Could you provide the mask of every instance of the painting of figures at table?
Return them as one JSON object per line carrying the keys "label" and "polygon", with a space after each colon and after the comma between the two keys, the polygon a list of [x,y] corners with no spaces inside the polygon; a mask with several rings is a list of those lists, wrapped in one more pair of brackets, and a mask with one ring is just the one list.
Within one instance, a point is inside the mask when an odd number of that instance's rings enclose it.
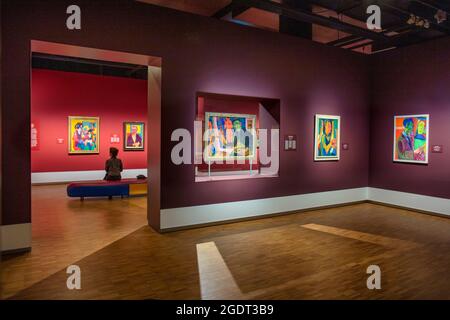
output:
{"label": "painting of figures at table", "polygon": [[255,158],[256,142],[255,131],[256,115],[252,115],[225,113],[218,113],[206,112],[205,117],[206,142],[204,158],[206,162],[213,161],[240,160],[246,160]]}

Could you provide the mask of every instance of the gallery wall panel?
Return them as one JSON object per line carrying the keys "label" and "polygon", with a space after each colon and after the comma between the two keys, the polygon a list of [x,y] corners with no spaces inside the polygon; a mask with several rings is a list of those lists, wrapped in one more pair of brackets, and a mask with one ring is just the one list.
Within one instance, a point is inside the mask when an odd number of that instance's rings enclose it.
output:
{"label": "gallery wall panel", "polygon": [[[370,187],[386,189],[445,198],[450,198],[450,94],[449,86],[450,80],[450,40],[449,37],[393,51],[379,56],[375,56],[373,60],[373,95],[371,115]],[[428,131],[429,139],[427,164],[393,162],[393,151],[394,117],[404,115],[422,115],[429,114]],[[431,149],[434,144],[444,147],[441,153],[434,153]]]}

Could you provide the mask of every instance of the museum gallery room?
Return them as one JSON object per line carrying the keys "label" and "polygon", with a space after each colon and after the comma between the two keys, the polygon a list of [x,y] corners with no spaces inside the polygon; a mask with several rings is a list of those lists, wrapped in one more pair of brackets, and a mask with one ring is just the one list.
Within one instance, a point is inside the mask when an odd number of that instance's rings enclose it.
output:
{"label": "museum gallery room", "polygon": [[217,300],[450,299],[450,41],[449,2],[445,0],[378,1],[369,9],[371,1],[291,0],[77,0],[19,1],[1,0],[1,123],[0,300],[118,299]]}

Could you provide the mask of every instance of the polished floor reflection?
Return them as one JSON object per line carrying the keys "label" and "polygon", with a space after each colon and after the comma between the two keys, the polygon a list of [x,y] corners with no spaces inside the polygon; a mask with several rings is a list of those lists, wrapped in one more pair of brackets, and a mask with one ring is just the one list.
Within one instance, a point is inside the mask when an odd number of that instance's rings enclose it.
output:
{"label": "polished floor reflection", "polygon": [[[12,295],[11,299],[450,299],[450,219],[436,217],[399,209],[366,203],[343,207],[306,212],[252,221],[160,234],[143,225],[114,241],[85,249],[84,254],[79,254],[76,243],[58,244],[67,259],[59,261],[59,270],[27,282],[27,286]],[[137,210],[130,216],[142,214],[143,205],[134,203],[131,198],[123,203],[119,201],[97,200],[95,206],[106,212],[92,215],[90,220],[79,219],[70,232],[77,233],[75,228],[86,228],[83,235],[90,241],[101,241],[93,234],[87,234],[90,230],[101,237],[106,235],[85,226],[83,222],[99,227],[110,224],[108,210],[123,217],[115,222],[126,222],[130,211]],[[82,269],[82,289],[70,291],[66,287],[67,276],[65,266],[76,263]],[[11,278],[28,276],[18,272],[28,264],[22,257],[8,259],[9,273],[2,273],[2,284],[8,285]],[[366,270],[369,265],[378,265],[381,269],[381,290],[368,290],[366,285],[367,275]],[[63,229],[57,224],[52,227],[48,237],[64,238],[69,229]],[[66,210],[65,215],[76,215],[76,211]],[[36,256],[34,264],[45,263]],[[46,223],[50,225],[54,219],[48,218]],[[87,205],[95,212],[93,203]],[[64,208],[60,206],[53,214]]]}

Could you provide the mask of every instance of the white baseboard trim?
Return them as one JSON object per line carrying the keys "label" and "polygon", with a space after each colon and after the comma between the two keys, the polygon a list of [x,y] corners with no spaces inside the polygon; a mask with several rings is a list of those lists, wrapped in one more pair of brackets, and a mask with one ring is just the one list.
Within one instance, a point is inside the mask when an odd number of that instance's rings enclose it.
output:
{"label": "white baseboard trim", "polygon": [[369,200],[381,203],[417,210],[446,215],[450,215],[450,199],[435,197],[376,188],[368,187],[349,189],[272,198],[232,202],[179,208],[161,209],[161,230],[199,225],[217,222],[255,217],[266,215],[314,208]]}
{"label": "white baseboard trim", "polygon": [[0,226],[0,235],[1,239],[0,246],[1,244],[0,251],[3,252],[12,251],[24,249],[31,248],[32,232],[31,223],[24,223],[26,224],[4,225]]}
{"label": "white baseboard trim", "polygon": [[[199,225],[224,221],[256,217],[266,215],[349,203],[368,200],[391,205],[450,216],[450,199],[441,198],[376,188],[365,187],[359,188],[280,197],[205,205],[160,210],[161,211],[161,230]],[[0,251],[10,251],[31,248],[31,223],[0,226]]]}
{"label": "white baseboard trim", "polygon": [[368,200],[407,208],[441,214],[450,216],[450,199],[422,195],[377,188],[370,187],[368,191]]}
{"label": "white baseboard trim", "polygon": [[[104,178],[105,174],[105,170],[92,170],[90,171],[76,171],[54,172],[46,172],[32,173],[31,178],[32,184],[49,183],[60,183],[79,181],[83,181],[100,180]],[[148,176],[147,169],[127,169],[122,172],[122,178],[134,178],[138,175],[143,175]]]}
{"label": "white baseboard trim", "polygon": [[205,205],[167,209],[161,209],[161,230],[231,220],[261,216],[265,215],[326,206],[331,205],[335,205],[367,200],[368,196],[368,187],[306,194],[263,199],[242,201]]}

